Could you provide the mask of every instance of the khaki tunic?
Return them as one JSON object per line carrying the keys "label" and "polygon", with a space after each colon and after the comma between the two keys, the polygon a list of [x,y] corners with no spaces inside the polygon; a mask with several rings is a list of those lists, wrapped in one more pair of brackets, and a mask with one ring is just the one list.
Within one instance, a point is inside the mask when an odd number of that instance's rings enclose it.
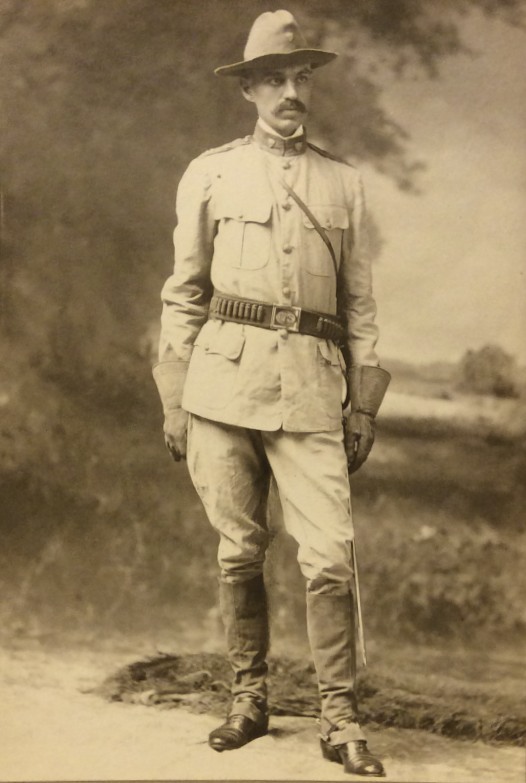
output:
{"label": "khaki tunic", "polygon": [[[316,337],[207,319],[212,289],[241,298],[298,306],[333,314],[338,312],[345,322],[352,363],[377,365],[375,310],[371,281],[371,264],[364,243],[364,196],[358,170],[309,147],[300,155],[277,155],[250,136],[216,150],[208,151],[192,162],[180,181],[177,198],[177,227],[174,233],[175,268],[162,290],[163,307],[159,362],[176,361],[189,362],[182,405],[189,412],[218,422],[267,431],[312,432],[338,429],[341,425],[341,411],[343,358],[334,343]],[[282,178],[295,189],[326,230],[336,254],[339,272],[337,281],[330,254],[312,224],[281,184]]]}

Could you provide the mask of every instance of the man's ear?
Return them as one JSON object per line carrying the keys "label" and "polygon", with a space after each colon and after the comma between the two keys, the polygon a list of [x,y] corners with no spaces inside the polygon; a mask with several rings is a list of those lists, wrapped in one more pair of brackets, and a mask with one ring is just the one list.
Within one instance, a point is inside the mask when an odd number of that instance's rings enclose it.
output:
{"label": "man's ear", "polygon": [[244,76],[240,77],[240,86],[243,96],[246,100],[250,102],[254,102],[254,97],[252,88],[252,84],[250,79]]}

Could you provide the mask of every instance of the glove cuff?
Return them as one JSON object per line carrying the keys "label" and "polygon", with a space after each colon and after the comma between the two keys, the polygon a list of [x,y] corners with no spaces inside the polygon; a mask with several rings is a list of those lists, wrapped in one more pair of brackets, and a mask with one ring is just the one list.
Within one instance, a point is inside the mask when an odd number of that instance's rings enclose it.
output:
{"label": "glove cuff", "polygon": [[165,414],[176,409],[181,407],[184,386],[189,364],[189,361],[170,361],[157,363],[153,368],[152,372],[161,400]]}
{"label": "glove cuff", "polygon": [[364,365],[354,365],[350,367],[349,380],[351,407],[351,411],[360,412],[364,413],[374,418],[377,414],[382,402],[390,382],[391,376],[389,372],[379,367]]}

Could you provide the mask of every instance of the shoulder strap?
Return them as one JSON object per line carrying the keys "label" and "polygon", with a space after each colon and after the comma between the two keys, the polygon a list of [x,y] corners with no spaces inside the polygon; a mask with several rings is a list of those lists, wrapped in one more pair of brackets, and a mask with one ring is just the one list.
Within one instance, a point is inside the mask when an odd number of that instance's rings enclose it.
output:
{"label": "shoulder strap", "polygon": [[250,136],[246,136],[234,140],[223,145],[206,150],[198,157],[204,157],[230,151],[236,148],[241,146],[246,145],[250,142],[251,138]]}
{"label": "shoulder strap", "polygon": [[308,218],[319,235],[325,244],[331,256],[335,274],[336,278],[338,274],[338,269],[336,257],[331,243],[326,232],[309,208],[295,191],[286,183],[284,179],[280,179],[281,184]]}

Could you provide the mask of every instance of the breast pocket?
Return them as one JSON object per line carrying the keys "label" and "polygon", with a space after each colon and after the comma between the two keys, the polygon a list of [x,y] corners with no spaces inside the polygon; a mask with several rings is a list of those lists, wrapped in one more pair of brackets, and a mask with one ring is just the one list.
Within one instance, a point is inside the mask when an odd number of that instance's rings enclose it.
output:
{"label": "breast pocket", "polygon": [[[313,275],[320,276],[329,276],[334,275],[334,265],[329,251],[309,217],[304,213],[303,218],[303,226],[305,230],[305,251],[303,255],[303,264],[306,271]],[[309,208],[323,229],[331,244],[338,264],[340,260],[344,231],[349,228],[349,218],[347,209],[342,206],[321,204],[308,204]]]}
{"label": "breast pocket", "polygon": [[222,198],[218,200],[215,216],[219,222],[215,250],[231,267],[248,270],[261,269],[269,263],[271,243],[271,236],[270,223],[272,206],[270,202],[261,202],[251,203],[247,200],[230,200]]}

